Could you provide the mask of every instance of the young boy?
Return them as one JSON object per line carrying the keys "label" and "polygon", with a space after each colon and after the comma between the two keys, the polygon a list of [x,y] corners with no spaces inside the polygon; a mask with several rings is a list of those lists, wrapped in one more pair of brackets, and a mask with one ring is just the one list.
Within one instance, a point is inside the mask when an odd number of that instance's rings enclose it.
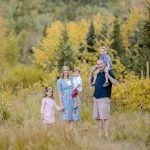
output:
{"label": "young boy", "polygon": [[[100,54],[99,59],[101,59],[105,62],[107,66],[105,67],[108,67],[108,70],[112,70],[112,64],[111,59],[107,53],[107,49],[106,46],[102,46],[99,48],[99,52]],[[105,74],[105,79],[106,79],[104,84],[103,87],[107,87],[109,84],[108,78]],[[92,85],[94,85],[96,80],[96,76],[95,75],[92,83]]]}
{"label": "young boy", "polygon": [[[76,69],[75,67],[74,72],[73,82],[74,86],[74,90],[77,90],[77,94],[78,93],[82,91],[82,80],[80,76],[80,71],[77,67]],[[76,97],[73,97],[74,109],[78,107],[76,104]]]}

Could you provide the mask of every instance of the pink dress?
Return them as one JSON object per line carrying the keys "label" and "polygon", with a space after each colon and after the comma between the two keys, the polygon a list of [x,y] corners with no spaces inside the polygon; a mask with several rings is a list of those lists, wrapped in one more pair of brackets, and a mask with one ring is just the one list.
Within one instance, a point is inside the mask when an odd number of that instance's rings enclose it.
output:
{"label": "pink dress", "polygon": [[42,117],[43,115],[42,121],[43,123],[47,123],[50,124],[55,122],[54,109],[57,108],[55,109],[60,110],[60,107],[56,105],[55,101],[53,99],[46,97],[42,99],[41,111]]}

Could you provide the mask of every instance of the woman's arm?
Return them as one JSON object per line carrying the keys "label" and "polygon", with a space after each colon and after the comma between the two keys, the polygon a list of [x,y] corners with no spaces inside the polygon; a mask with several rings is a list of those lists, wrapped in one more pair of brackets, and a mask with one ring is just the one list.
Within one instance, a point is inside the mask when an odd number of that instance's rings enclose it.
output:
{"label": "woman's arm", "polygon": [[60,106],[63,107],[62,100],[62,93],[59,93],[59,98]]}
{"label": "woman's arm", "polygon": [[61,108],[64,108],[62,102],[62,91],[61,84],[58,79],[57,83],[57,87],[59,99],[60,104]]}

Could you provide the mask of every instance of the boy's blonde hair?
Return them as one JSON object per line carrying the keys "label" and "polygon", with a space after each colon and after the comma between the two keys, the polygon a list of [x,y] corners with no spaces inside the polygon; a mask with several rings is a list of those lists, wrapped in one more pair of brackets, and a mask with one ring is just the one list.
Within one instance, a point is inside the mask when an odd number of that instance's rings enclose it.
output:
{"label": "boy's blonde hair", "polygon": [[80,74],[80,69],[77,67],[75,67],[73,71],[76,72],[74,71],[78,71]]}
{"label": "boy's blonde hair", "polygon": [[107,54],[107,47],[105,46],[100,46],[99,50],[100,49],[104,49]]}

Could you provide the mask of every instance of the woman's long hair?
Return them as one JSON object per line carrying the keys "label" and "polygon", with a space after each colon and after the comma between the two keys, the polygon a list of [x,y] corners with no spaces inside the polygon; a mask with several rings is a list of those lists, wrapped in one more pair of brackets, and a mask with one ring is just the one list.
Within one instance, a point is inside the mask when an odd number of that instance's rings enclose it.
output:
{"label": "woman's long hair", "polygon": [[[68,69],[66,70],[70,71],[70,68],[67,66],[63,66],[60,73],[60,77],[63,78],[64,78],[64,74],[63,73],[64,69]],[[69,79],[69,74],[68,77]]]}

